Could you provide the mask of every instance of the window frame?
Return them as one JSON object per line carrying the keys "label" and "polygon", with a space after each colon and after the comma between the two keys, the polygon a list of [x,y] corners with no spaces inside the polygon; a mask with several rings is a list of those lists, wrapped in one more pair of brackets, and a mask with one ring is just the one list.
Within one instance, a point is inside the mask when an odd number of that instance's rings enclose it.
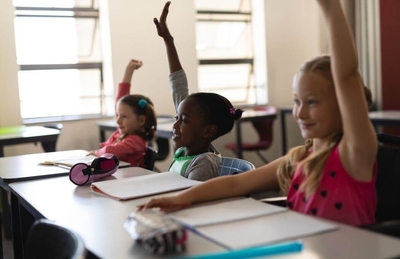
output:
{"label": "window frame", "polygon": [[[238,19],[240,18],[234,19],[208,18],[210,19],[196,17],[196,22],[244,22],[251,25],[252,21],[252,12],[244,11],[227,11],[203,10],[200,9],[196,10],[197,16],[202,15],[208,15],[211,17],[219,15],[221,16],[228,15],[232,16],[233,15],[242,16],[246,18]],[[217,65],[217,66],[246,64],[250,65],[250,73],[248,76],[249,79],[254,76],[254,50],[252,45],[252,53],[251,58],[234,58],[214,59],[210,59],[198,58],[198,66],[207,65]],[[244,107],[257,105],[257,98],[255,98],[255,103],[249,103],[248,100],[244,102],[232,102],[235,106],[240,107]],[[251,87],[256,92],[256,84],[251,85],[250,80],[248,80],[248,84],[243,88],[240,89],[246,89],[247,97],[250,93]],[[217,92],[224,89],[229,89],[229,87],[224,88],[220,88],[214,87],[213,91]],[[253,33],[252,31],[251,39],[253,40]],[[250,16],[247,18],[245,17]]]}
{"label": "window frame", "polygon": [[[103,63],[102,56],[100,62],[82,62],[72,63],[50,64],[19,64],[19,71],[50,70],[77,69],[75,70],[98,69],[100,74],[99,87],[100,88],[99,103],[100,113],[92,114],[87,114],[65,115],[44,117],[22,118],[24,124],[29,124],[60,121],[68,121],[86,119],[110,117],[111,115],[107,114],[107,111],[104,107],[105,98],[109,97],[105,94],[104,84]],[[59,7],[39,7],[15,6],[15,17],[24,17],[47,18],[69,18],[90,19],[94,19],[95,24],[93,29],[95,30],[98,26],[100,32],[99,9],[94,7],[94,1],[91,1],[91,7],[73,7],[69,8]],[[63,15],[61,14],[55,15],[49,12],[71,12],[71,15]],[[44,14],[29,14],[31,11],[38,12],[43,11]],[[91,43],[93,47],[95,40],[93,37]],[[23,14],[26,10],[27,14]]]}

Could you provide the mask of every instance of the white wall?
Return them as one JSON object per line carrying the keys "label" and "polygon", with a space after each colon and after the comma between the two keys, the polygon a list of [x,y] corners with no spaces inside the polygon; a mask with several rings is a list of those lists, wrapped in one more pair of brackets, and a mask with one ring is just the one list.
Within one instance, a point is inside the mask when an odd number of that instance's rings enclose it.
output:
{"label": "white wall", "polygon": [[22,121],[20,116],[17,73],[19,68],[16,62],[15,42],[13,21],[14,15],[14,9],[12,5],[12,0],[2,0],[0,3],[0,30],[1,34],[0,47],[0,110],[0,127],[19,125]]}
{"label": "white wall", "polygon": [[[126,0],[110,1],[102,0],[101,4],[106,7],[101,15],[102,19],[109,17],[110,39],[110,50],[105,56],[106,66],[110,68],[106,81],[116,85],[123,75],[125,66],[130,58],[142,59],[145,65],[135,73],[132,84],[132,93],[139,93],[149,96],[153,101],[159,114],[175,114],[168,84],[168,68],[165,50],[162,39],[158,37],[153,21],[153,17],[159,17],[165,2],[160,0]],[[306,0],[288,0],[284,1],[270,0],[265,0],[265,22],[266,32],[269,99],[272,105],[285,106],[292,104],[291,82],[294,74],[301,63],[321,52],[321,41],[318,9],[314,1]],[[4,126],[20,124],[16,73],[18,68],[15,62],[15,52],[12,23],[13,15],[12,0],[2,0],[0,6],[1,33],[3,37],[0,54],[1,74],[0,80],[1,98],[0,125]],[[168,24],[170,29],[173,34],[182,64],[187,73],[191,92],[197,91],[197,63],[195,47],[195,14],[193,1],[183,0],[173,0],[170,9]],[[57,150],[84,149],[88,150],[97,148],[99,140],[98,129],[96,125],[96,119],[76,122],[63,122],[64,128],[58,142]],[[5,147],[5,155],[12,155],[41,152],[41,148],[32,144]],[[278,119],[274,127],[274,143],[267,155],[269,159],[274,159],[281,154],[280,137],[280,125]],[[293,121],[289,121],[289,146],[302,143],[297,126]],[[225,156],[234,156],[228,151],[224,150],[223,145],[229,141],[234,141],[234,131],[218,139],[215,144]],[[256,140],[255,132],[249,124],[244,124],[243,128],[244,140]],[[245,158],[253,162],[257,167],[262,163],[255,156],[245,153]],[[166,170],[170,159],[157,165],[161,169]],[[106,38],[109,36],[103,33],[102,37]],[[6,91],[8,96],[4,97]]]}

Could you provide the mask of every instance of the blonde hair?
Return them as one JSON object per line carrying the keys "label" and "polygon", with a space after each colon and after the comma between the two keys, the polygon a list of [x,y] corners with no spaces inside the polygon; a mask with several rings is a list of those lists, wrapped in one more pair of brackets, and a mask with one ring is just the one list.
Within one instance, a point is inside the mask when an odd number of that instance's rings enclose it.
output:
{"label": "blonde hair", "polygon": [[[331,152],[340,141],[343,135],[342,131],[336,133],[327,147],[317,152],[313,152],[310,154],[313,143],[313,139],[307,139],[304,145],[292,148],[285,156],[277,171],[277,175],[280,188],[283,193],[287,194],[291,182],[297,168],[302,168],[302,172],[305,176],[305,180],[300,186],[300,190],[304,191],[307,197],[314,193],[318,187],[321,180],[325,164],[328,157]],[[312,59],[301,66],[298,73],[303,73],[310,72],[317,73],[332,82],[333,86],[333,80],[330,57],[326,55],[324,55]],[[367,102],[369,106],[372,104],[372,95],[368,88],[364,86],[364,91]]]}

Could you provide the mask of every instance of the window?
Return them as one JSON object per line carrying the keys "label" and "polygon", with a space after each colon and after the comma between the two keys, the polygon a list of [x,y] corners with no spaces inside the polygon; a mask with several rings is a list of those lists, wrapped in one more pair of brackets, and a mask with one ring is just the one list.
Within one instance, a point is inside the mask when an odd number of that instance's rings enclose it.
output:
{"label": "window", "polygon": [[106,114],[105,105],[112,97],[112,92],[106,96],[103,86],[102,60],[100,45],[99,14],[97,0],[14,0],[15,12],[15,31],[17,58],[17,63],[21,66],[18,75],[21,115],[25,122],[31,120],[51,119],[58,120],[73,116],[85,116]]}
{"label": "window", "polygon": [[[251,0],[196,0],[197,19],[196,28],[197,55],[199,60],[198,76],[199,84],[199,90],[207,92],[215,92],[226,97],[236,105],[250,105],[266,103],[266,86],[265,81],[261,84],[256,83],[255,70],[255,58],[254,60],[255,47],[253,43],[253,32],[254,30],[252,9],[254,9]],[[261,92],[256,88],[261,88]],[[264,66],[264,74],[266,70]]]}

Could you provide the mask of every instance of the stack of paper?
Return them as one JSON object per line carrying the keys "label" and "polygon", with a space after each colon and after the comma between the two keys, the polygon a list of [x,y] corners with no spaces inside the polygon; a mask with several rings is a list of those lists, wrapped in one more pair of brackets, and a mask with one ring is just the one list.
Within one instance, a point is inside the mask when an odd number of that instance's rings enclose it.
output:
{"label": "stack of paper", "polygon": [[205,203],[200,204],[192,207],[171,213],[171,216],[176,220],[190,227],[196,227],[221,223],[240,220],[286,211],[287,209],[283,207],[274,206],[269,204],[266,204],[251,198],[232,198],[234,199],[229,199]]}
{"label": "stack of paper", "polygon": [[191,228],[198,233],[203,236],[229,249],[237,249],[257,246],[299,238],[319,233],[336,229],[336,225],[327,222],[314,217],[291,211],[284,208],[268,204],[249,198],[236,198],[201,204],[182,210],[171,213],[171,215],[174,219]]}
{"label": "stack of paper", "polygon": [[338,228],[335,224],[321,220],[315,217],[291,211],[285,211],[285,212],[264,216],[250,218],[243,220],[231,222],[227,222],[215,225],[209,225],[196,228],[196,231],[201,235],[229,249],[237,249],[264,245],[289,240],[296,239],[334,230]]}

